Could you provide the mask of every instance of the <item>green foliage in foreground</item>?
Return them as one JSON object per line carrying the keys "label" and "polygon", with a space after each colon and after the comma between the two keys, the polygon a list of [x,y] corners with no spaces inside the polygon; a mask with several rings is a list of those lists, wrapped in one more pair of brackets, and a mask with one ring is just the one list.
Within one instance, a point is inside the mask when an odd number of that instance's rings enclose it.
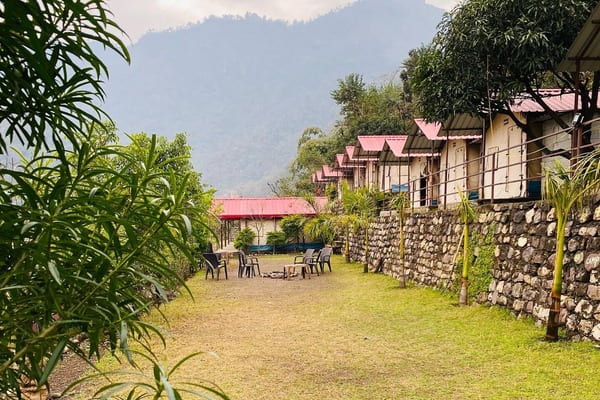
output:
{"label": "green foliage in foreground", "polygon": [[[194,207],[186,201],[186,185],[190,175],[179,177],[161,167],[171,159],[158,162],[155,136],[141,154],[134,155],[117,146],[98,145],[82,136],[79,152],[64,151],[66,163],[55,153],[35,153],[31,160],[23,159],[20,171],[3,169],[0,181],[0,245],[3,257],[0,273],[0,301],[2,334],[0,338],[0,391],[17,395],[21,381],[25,376],[43,385],[57,362],[63,350],[68,347],[85,358],[98,353],[102,342],[108,340],[112,351],[119,349],[129,358],[129,340],[146,340],[152,334],[160,334],[157,328],[142,321],[139,315],[150,310],[155,295],[167,301],[165,286],[183,285],[182,279],[169,264],[169,254],[181,253],[193,261],[189,239],[194,225],[201,222]],[[85,333],[90,343],[89,352],[83,354],[73,336]]]}
{"label": "green foliage in foreground", "polygon": [[[181,382],[173,377],[179,370],[183,369],[183,365],[191,359],[199,355],[201,353],[193,353],[180,360],[170,369],[166,368],[153,357],[150,357],[144,353],[137,353],[141,358],[145,358],[151,364],[152,374],[147,374],[138,370],[131,371],[125,370],[111,371],[107,373],[101,373],[87,376],[71,384],[67,390],[67,392],[78,385],[101,377],[111,379],[111,382],[98,388],[93,395],[93,399],[141,400],[150,398],[155,399],[179,400],[197,398],[212,400],[219,399],[226,400],[230,399],[219,387],[206,381],[197,382],[185,381]],[[120,380],[125,377],[124,381]]]}
{"label": "green foliage in foreground", "polygon": [[[101,84],[108,74],[107,68],[94,50],[99,48],[110,49],[129,61],[127,50],[118,36],[121,32],[102,0],[49,0],[41,1],[3,0],[0,4],[0,154],[17,154],[10,146],[16,145],[24,151],[17,166],[0,165],[0,397],[4,399],[23,398],[21,390],[25,382],[45,386],[64,350],[68,348],[87,361],[107,343],[112,353],[119,351],[134,366],[130,344],[137,340],[149,354],[148,339],[155,335],[164,342],[160,329],[140,319],[158,299],[167,301],[167,288],[183,285],[182,277],[170,263],[174,258],[194,261],[190,251],[193,236],[198,242],[208,234],[204,215],[211,200],[189,163],[189,146],[180,139],[172,146],[154,136],[126,147],[116,145],[114,125],[100,121],[106,116],[99,106],[104,94]],[[89,339],[89,349],[80,349],[80,335]]]}

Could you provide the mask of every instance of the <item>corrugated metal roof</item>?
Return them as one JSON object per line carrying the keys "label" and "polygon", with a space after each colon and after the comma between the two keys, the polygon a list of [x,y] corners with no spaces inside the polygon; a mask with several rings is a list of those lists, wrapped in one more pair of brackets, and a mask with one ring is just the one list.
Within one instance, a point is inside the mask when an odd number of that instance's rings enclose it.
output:
{"label": "corrugated metal roof", "polygon": [[403,149],[403,153],[412,157],[415,153],[415,157],[428,155],[431,156],[435,156],[439,154],[438,150],[440,149],[446,137],[441,135],[442,124],[438,122],[433,123],[429,123],[420,118],[414,118],[411,130]]}
{"label": "corrugated metal roof", "polygon": [[366,155],[370,153],[377,153],[382,150],[384,145],[387,138],[393,138],[401,135],[370,135],[368,136],[357,136],[358,144],[355,150],[359,155]]}
{"label": "corrugated metal roof", "polygon": [[[255,218],[276,218],[298,214],[308,216],[312,216],[316,214],[315,210],[304,198],[296,197],[291,197],[269,198],[263,197],[261,198],[215,198],[213,201],[213,208],[220,219],[225,220]],[[318,208],[323,208],[327,202],[327,197],[314,197]]]}
{"label": "corrugated metal roof", "polygon": [[[559,89],[540,89],[539,92],[545,103],[555,112],[568,112],[573,111],[574,107],[575,95],[573,92],[568,93],[564,93]],[[514,112],[529,113],[540,113],[545,111],[540,104],[527,95],[524,95],[519,98],[516,98],[511,106],[511,110]],[[581,102],[579,100],[579,107],[581,106]]]}
{"label": "corrugated metal roof", "polygon": [[438,156],[443,140],[464,140],[481,139],[486,120],[478,116],[469,114],[459,114],[449,118],[443,123],[435,122],[431,124],[420,118],[415,118],[411,128],[411,132],[404,146],[403,153],[411,156]]}
{"label": "corrugated metal roof", "polygon": [[351,161],[353,160],[354,156],[355,146],[345,146],[345,154],[348,160]]}
{"label": "corrugated metal roof", "polygon": [[[600,69],[600,3],[594,9],[570,47],[564,59],[558,66],[558,71],[567,71],[571,72],[580,71],[596,71]],[[579,68],[576,66],[579,62]]]}
{"label": "corrugated metal roof", "polygon": [[315,172],[315,183],[319,183],[328,182],[330,181],[330,179],[323,176],[323,171],[322,169]]}
{"label": "corrugated metal roof", "polygon": [[415,157],[439,157],[440,153],[431,151],[431,143],[443,143],[440,141],[434,141],[428,140],[425,136],[421,135],[426,144],[423,149],[422,147],[416,151],[407,147],[408,143],[411,138],[410,136],[405,136],[401,147],[399,144],[400,140],[386,140],[383,150],[379,158],[380,161],[386,163],[393,162],[408,163],[409,159]]}
{"label": "corrugated metal roof", "polygon": [[458,114],[450,117],[445,121],[443,123],[441,128],[437,134],[438,139],[460,140],[481,139],[485,125],[485,120],[477,115],[465,113],[463,114]]}

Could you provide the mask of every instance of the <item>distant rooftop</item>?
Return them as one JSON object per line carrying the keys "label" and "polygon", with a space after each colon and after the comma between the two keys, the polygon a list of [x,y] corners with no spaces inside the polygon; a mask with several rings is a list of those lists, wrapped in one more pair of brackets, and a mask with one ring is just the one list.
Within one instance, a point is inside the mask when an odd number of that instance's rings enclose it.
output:
{"label": "distant rooftop", "polygon": [[[316,214],[316,210],[303,198],[299,197],[258,197],[248,198],[241,197],[237,198],[215,198],[213,201],[213,209],[217,216],[222,220],[246,219],[255,218],[279,218],[297,214],[307,216],[312,216]],[[314,197],[318,208],[323,209],[327,201],[327,197]]]}

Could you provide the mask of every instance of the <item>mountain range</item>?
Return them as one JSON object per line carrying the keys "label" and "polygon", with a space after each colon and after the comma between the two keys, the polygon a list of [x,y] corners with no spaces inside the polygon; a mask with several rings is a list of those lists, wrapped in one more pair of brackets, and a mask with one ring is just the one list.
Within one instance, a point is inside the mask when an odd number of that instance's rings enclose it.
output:
{"label": "mountain range", "polygon": [[203,175],[203,181],[217,189],[219,195],[268,195],[267,182],[272,182],[284,174],[296,151],[297,140],[305,127],[316,126],[328,130],[338,117],[338,107],[329,95],[341,79],[351,73],[361,74],[367,82],[386,80],[398,71],[409,50],[431,40],[444,11],[419,0],[360,0],[308,22],[291,23],[267,19],[251,14],[241,17],[212,17],[200,23],[173,30],[147,33],[129,48],[132,60],[130,65],[108,54],[105,59],[111,75],[105,86],[106,96],[105,110],[111,115],[122,133],[147,132],[171,137],[178,132],[186,132],[193,151],[193,164]]}

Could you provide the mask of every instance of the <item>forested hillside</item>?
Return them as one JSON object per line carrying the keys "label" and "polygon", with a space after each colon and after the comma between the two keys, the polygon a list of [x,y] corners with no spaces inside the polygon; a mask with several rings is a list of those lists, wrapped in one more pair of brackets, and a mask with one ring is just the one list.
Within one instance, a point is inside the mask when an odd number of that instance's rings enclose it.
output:
{"label": "forested hillside", "polygon": [[266,20],[257,16],[215,18],[177,30],[147,34],[131,47],[132,64],[128,66],[121,61],[107,60],[111,74],[107,86],[106,109],[114,119],[120,131],[128,133],[143,131],[172,137],[178,132],[187,132],[193,149],[193,162],[203,173],[203,181],[212,185],[223,195],[232,193],[249,195],[269,192],[265,182],[272,182],[283,173],[295,153],[297,140],[305,127],[313,125],[327,129],[337,117],[338,109],[328,93],[337,86],[337,80],[351,73],[363,74],[366,82],[392,76],[401,64],[410,49],[430,40],[443,11],[418,0],[363,0],[309,22],[290,24],[283,22]]}

